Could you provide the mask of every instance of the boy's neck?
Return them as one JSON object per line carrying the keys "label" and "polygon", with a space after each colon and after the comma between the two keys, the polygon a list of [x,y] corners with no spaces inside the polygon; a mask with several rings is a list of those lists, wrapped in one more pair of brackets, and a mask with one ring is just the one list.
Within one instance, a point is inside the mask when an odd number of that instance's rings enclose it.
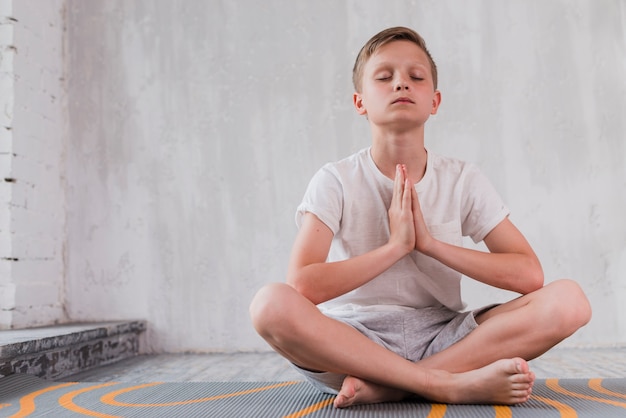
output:
{"label": "boy's neck", "polygon": [[421,180],[425,173],[427,161],[427,152],[424,146],[424,142],[423,129],[419,132],[408,132],[399,134],[378,132],[374,133],[373,138],[371,153],[374,162],[380,171],[389,178],[394,179],[397,164],[405,164],[409,178],[415,183]]}

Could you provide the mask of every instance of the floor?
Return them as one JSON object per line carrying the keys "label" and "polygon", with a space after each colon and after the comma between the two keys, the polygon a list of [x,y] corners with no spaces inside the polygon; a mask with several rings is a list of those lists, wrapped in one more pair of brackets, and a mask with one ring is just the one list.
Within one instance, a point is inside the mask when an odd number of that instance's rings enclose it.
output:
{"label": "floor", "polygon": [[[217,381],[279,381],[302,380],[299,374],[282,358],[274,353],[261,353],[209,354],[175,354],[141,355],[67,377],[61,381],[109,382],[152,382],[157,381],[170,382]],[[530,363],[532,369],[539,379],[548,378],[605,378],[626,377],[626,347],[613,347],[611,348],[556,348]]]}

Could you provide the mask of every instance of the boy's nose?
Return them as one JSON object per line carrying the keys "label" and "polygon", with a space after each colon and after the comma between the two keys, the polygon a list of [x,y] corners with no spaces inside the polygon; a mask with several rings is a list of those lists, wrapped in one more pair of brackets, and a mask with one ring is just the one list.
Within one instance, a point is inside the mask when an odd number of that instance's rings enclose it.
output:
{"label": "boy's nose", "polygon": [[397,81],[395,88],[396,91],[400,91],[404,89],[408,90],[408,84],[402,80],[398,80],[400,81]]}

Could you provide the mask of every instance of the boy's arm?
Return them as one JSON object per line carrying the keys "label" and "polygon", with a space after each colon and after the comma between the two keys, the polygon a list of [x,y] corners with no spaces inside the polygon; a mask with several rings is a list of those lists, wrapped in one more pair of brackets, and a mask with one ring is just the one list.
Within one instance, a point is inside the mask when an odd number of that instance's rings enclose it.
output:
{"label": "boy's arm", "polygon": [[369,252],[343,261],[326,262],[333,236],[331,229],[312,213],[305,213],[291,253],[287,275],[287,282],[316,305],[346,293],[368,282],[383,272],[400,259],[412,251],[415,245],[415,234],[411,204],[410,181],[406,179],[402,168],[397,168],[391,205],[388,212],[390,225],[390,238],[388,243]]}
{"label": "boy's arm", "polygon": [[316,305],[346,293],[368,282],[381,273],[407,253],[400,247],[389,243],[365,254],[342,261],[334,262],[326,262],[333,235],[332,231],[312,213],[306,213],[293,247],[287,274],[287,282]]}
{"label": "boy's arm", "polygon": [[437,240],[431,237],[424,223],[416,193],[412,193],[412,198],[416,231],[416,250],[436,259],[451,268],[469,277],[486,284],[503,289],[525,294],[532,292],[542,287],[544,279],[542,267],[536,255],[523,235],[507,217],[500,223],[483,239],[490,252],[486,252],[460,247]]}

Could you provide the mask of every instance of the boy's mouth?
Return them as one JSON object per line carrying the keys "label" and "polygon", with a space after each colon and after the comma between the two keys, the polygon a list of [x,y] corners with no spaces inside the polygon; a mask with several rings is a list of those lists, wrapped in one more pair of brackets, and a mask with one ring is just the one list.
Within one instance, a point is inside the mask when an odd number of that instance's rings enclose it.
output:
{"label": "boy's mouth", "polygon": [[406,97],[402,97],[395,99],[392,103],[392,104],[399,103],[415,103],[410,98]]}

